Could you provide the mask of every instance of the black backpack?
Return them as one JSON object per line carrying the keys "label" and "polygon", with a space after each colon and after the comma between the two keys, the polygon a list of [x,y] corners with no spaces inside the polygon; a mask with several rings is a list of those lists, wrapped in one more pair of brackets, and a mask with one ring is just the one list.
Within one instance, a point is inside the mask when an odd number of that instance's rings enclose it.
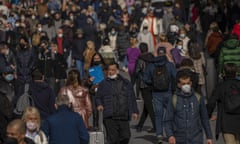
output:
{"label": "black backpack", "polygon": [[233,114],[240,114],[240,81],[237,80],[229,84],[229,88],[227,88],[224,96],[224,109],[226,113]]}
{"label": "black backpack", "polygon": [[156,91],[162,92],[167,91],[169,90],[170,80],[170,78],[166,65],[162,65],[160,66],[155,66],[155,68],[153,72],[152,82],[153,90]]}

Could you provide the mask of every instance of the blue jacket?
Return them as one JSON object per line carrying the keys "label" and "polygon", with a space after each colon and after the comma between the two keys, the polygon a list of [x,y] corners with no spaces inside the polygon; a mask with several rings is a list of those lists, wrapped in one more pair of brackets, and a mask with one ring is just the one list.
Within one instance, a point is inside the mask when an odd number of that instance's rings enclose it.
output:
{"label": "blue jacket", "polygon": [[51,116],[44,122],[43,126],[43,130],[47,137],[49,137],[49,144],[88,144],[89,140],[89,135],[87,130],[84,125],[82,117],[79,114],[72,111],[65,105],[61,105],[58,109],[56,113]]}
{"label": "blue jacket", "polygon": [[172,63],[168,61],[166,56],[158,56],[160,57],[156,57],[152,60],[152,64],[151,62],[147,67],[145,72],[144,73],[143,80],[144,80],[146,84],[152,85],[152,79],[154,71],[156,66],[159,66],[166,65],[167,70],[171,79],[171,81],[169,87],[169,91],[173,91],[175,88],[174,89],[175,84],[176,74],[176,69],[173,63]]}
{"label": "blue jacket", "polygon": [[[120,117],[124,115],[119,114],[121,113],[119,112],[124,111],[125,114],[123,118],[125,119],[126,117],[125,116],[128,115],[127,119],[130,120],[130,118],[131,114],[136,113],[138,113],[138,110],[136,101],[135,96],[132,85],[129,80],[126,79],[119,75],[118,76],[116,80],[112,80],[108,78],[104,79],[99,85],[98,90],[96,94],[96,106],[102,105],[104,107],[103,116],[105,118],[119,117],[119,119],[121,119]],[[121,88],[118,89],[116,85],[118,85],[121,81],[122,83]],[[128,113],[122,109],[126,107],[128,108]],[[125,102],[126,99],[126,103],[120,103],[123,101]],[[115,100],[115,98],[118,98],[118,101]]]}
{"label": "blue jacket", "polygon": [[199,101],[196,96],[195,96],[193,91],[189,96],[184,95],[182,91],[178,88],[176,91],[177,100],[175,106],[174,106],[172,98],[170,101],[169,101],[166,114],[165,121],[165,126],[166,134],[168,137],[173,136],[175,136],[177,144],[203,144],[203,137],[202,128],[205,131],[207,139],[212,139],[212,134],[209,122],[208,112],[207,111],[206,106],[204,102],[204,98],[202,96]]}

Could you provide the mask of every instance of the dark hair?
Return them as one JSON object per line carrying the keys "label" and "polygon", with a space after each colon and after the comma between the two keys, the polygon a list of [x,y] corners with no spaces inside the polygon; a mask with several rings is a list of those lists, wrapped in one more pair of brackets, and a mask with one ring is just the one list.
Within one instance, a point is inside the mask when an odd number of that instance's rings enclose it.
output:
{"label": "dark hair", "polygon": [[139,46],[139,48],[142,54],[143,53],[148,52],[148,44],[143,42],[141,42]]}
{"label": "dark hair", "polygon": [[188,58],[184,58],[181,63],[180,66],[181,67],[185,67],[185,66],[189,67],[193,67],[194,65],[192,60]]}
{"label": "dark hair", "polygon": [[178,84],[180,81],[180,79],[186,79],[190,78],[191,82],[192,80],[192,74],[190,70],[181,70],[179,71],[178,71],[176,76],[177,82]]}
{"label": "dark hair", "polygon": [[108,37],[105,37],[103,40],[103,45],[109,45],[110,41]]}
{"label": "dark hair", "polygon": [[97,52],[93,54],[91,61],[91,66],[95,65],[93,64],[94,62],[94,58],[97,54],[99,56],[101,60],[100,60],[102,65],[106,66],[105,65],[105,63],[103,58],[100,53]]}
{"label": "dark hair", "polygon": [[190,42],[189,41],[188,46],[189,55],[192,59],[197,60],[201,58],[200,47],[200,45],[196,42]]}
{"label": "dark hair", "polygon": [[226,63],[224,66],[225,79],[226,78],[235,78],[237,73],[238,69],[237,65],[234,63]]}
{"label": "dark hair", "polygon": [[39,71],[41,70],[35,69],[32,73],[32,79],[35,80],[42,80],[43,76],[43,74]]}
{"label": "dark hair", "polygon": [[118,68],[116,69],[119,69],[119,64],[115,62],[112,62],[108,64],[107,68],[110,68],[108,67],[114,65]]}
{"label": "dark hair", "polygon": [[66,86],[72,85],[74,83],[73,78],[76,79],[77,79],[77,80],[80,86],[81,82],[81,79],[79,71],[76,69],[71,69],[68,73],[66,84]]}

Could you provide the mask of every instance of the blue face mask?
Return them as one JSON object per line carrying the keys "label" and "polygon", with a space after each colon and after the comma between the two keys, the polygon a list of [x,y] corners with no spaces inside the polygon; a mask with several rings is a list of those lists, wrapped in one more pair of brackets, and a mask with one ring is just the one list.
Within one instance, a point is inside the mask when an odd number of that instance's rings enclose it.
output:
{"label": "blue face mask", "polygon": [[14,75],[12,74],[8,74],[5,76],[5,80],[8,82],[12,81],[14,79]]}

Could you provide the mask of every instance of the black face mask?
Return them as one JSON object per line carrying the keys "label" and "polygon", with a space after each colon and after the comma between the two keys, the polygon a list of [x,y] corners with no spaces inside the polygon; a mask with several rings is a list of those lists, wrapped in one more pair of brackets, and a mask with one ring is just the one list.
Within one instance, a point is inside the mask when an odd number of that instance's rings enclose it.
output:
{"label": "black face mask", "polygon": [[100,61],[96,61],[92,63],[94,64],[92,65],[99,65],[103,63]]}
{"label": "black face mask", "polygon": [[21,44],[21,42],[19,45],[21,49],[24,49],[25,48],[25,44]]}

